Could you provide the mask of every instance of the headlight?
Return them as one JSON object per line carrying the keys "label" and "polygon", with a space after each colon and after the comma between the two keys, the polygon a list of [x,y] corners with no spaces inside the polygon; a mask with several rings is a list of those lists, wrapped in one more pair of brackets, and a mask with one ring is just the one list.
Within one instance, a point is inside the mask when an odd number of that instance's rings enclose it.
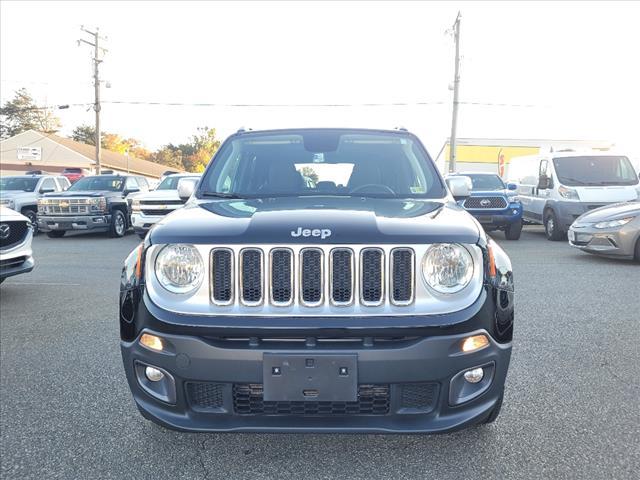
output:
{"label": "headlight", "polygon": [[91,210],[101,212],[106,210],[106,198],[104,197],[99,197],[95,198],[91,198],[90,201]]}
{"label": "headlight", "polygon": [[202,282],[204,274],[204,265],[201,257],[197,249],[193,245],[177,244],[165,246],[157,257],[155,263],[155,270],[156,276],[161,285],[170,292],[180,294],[190,293],[197,289]]}
{"label": "headlight", "polygon": [[427,250],[422,263],[422,271],[425,282],[438,293],[449,294],[459,292],[469,284],[473,275],[474,266],[472,257],[466,248],[458,244],[435,244]]}
{"label": "headlight", "polygon": [[613,228],[623,226],[630,222],[635,217],[629,217],[625,218],[611,221],[607,221],[601,222],[594,224],[594,227],[600,229]]}
{"label": "headlight", "polygon": [[13,209],[15,204],[13,199],[4,199],[0,201],[0,205],[4,206],[8,208]]}
{"label": "headlight", "polygon": [[140,211],[141,209],[140,199],[134,199],[132,202],[132,211]]}
{"label": "headlight", "polygon": [[559,186],[558,189],[558,193],[563,197],[567,199],[578,200],[579,200],[578,192],[574,189],[563,186]]}

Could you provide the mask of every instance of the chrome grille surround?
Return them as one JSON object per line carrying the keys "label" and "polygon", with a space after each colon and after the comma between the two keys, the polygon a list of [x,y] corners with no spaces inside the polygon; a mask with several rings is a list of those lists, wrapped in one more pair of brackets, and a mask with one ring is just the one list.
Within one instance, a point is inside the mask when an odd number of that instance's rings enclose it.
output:
{"label": "chrome grille surround", "polygon": [[80,197],[56,198],[44,197],[45,203],[39,203],[38,207],[44,215],[83,215],[91,213],[90,206],[91,198],[87,197]]}
{"label": "chrome grille surround", "polygon": [[[234,280],[235,276],[234,250],[222,247],[212,249],[209,258],[209,271],[210,297],[212,304],[219,306],[228,306],[234,304],[235,284]],[[217,274],[215,256],[218,253],[222,253],[229,254],[230,269],[229,274],[230,278],[229,283],[229,299],[219,298],[223,295],[219,295],[216,288],[217,284],[214,280]],[[222,272],[222,275],[226,275],[226,272]]]}
{"label": "chrome grille surround", "polygon": [[399,247],[392,249],[390,257],[390,275],[394,281],[399,274],[396,274],[396,268],[399,267],[399,263],[396,259],[396,254],[400,254],[405,253],[409,254],[410,270],[410,277],[411,281],[409,286],[410,290],[408,297],[397,300],[397,288],[393,288],[389,293],[390,300],[393,305],[400,306],[406,306],[412,304],[414,300],[415,282],[415,256],[413,248]]}
{"label": "chrome grille surround", "polygon": [[[149,246],[146,257],[146,288],[150,298],[157,306],[172,312],[185,315],[220,315],[244,317],[306,317],[332,317],[437,315],[459,311],[471,305],[481,293],[483,282],[483,262],[482,251],[476,245],[464,244],[474,260],[474,271],[470,284],[460,292],[453,294],[440,294],[426,285],[421,272],[421,263],[430,244],[399,245],[327,245],[307,244],[195,245],[202,257],[211,259],[205,264],[205,280],[199,289],[189,294],[172,294],[161,287],[155,275],[155,260],[164,244]],[[330,299],[331,289],[330,277],[331,252],[336,249],[353,251],[352,300],[349,304],[336,304]],[[273,302],[271,290],[271,251],[275,250],[291,250],[293,278],[292,302],[280,304]],[[375,305],[362,301],[362,266],[361,259],[365,251],[372,248],[382,250],[383,288],[382,301]],[[261,302],[246,302],[242,300],[241,252],[248,250],[261,250]],[[397,249],[412,251],[411,273],[412,277],[411,302],[396,302],[391,299],[393,288],[392,252]],[[229,300],[221,301],[215,298],[212,279],[216,272],[211,256],[218,250],[227,251],[231,256],[231,294]],[[304,301],[303,264],[304,252],[317,252],[320,256],[320,271],[318,276],[320,280],[320,299],[315,302]]]}
{"label": "chrome grille surround", "polygon": [[[238,273],[239,283],[239,292],[240,300],[243,305],[253,307],[261,305],[264,300],[264,294],[265,290],[264,285],[265,272],[264,265],[264,257],[262,249],[253,247],[243,248],[240,252],[240,257]],[[246,257],[257,253],[259,271],[257,275],[259,278],[258,282],[252,281],[248,276],[256,275],[255,266],[250,264]],[[256,300],[251,299],[247,300],[247,296],[252,297],[256,295],[256,290],[259,290],[258,299]],[[249,271],[245,271],[245,268],[250,269]]]}
{"label": "chrome grille surround", "polygon": [[[383,303],[385,296],[385,257],[384,252],[382,249],[375,247],[365,247],[360,252],[359,272],[360,278],[360,287],[359,291],[360,297],[360,303],[365,306],[378,306]],[[365,280],[366,266],[365,268],[366,259],[366,255],[371,253],[379,253],[380,257],[380,263],[379,274],[380,280],[378,285],[372,285],[372,288],[380,289],[380,298],[378,301],[366,300],[365,287],[367,280]]]}
{"label": "chrome grille surround", "polygon": [[[320,248],[304,248],[300,250],[298,263],[299,267],[298,273],[299,277],[299,301],[302,306],[311,307],[318,307],[324,303],[325,270],[324,267],[325,260],[324,251]],[[304,267],[309,264],[305,260],[305,255],[308,253],[317,253],[319,256],[319,287],[313,287],[313,290],[319,290],[318,299],[317,301],[313,301],[305,299],[305,293],[307,290],[305,284],[305,276]]]}
{"label": "chrome grille surround", "polygon": [[[329,296],[331,304],[335,306],[348,306],[352,304],[354,300],[355,280],[355,275],[354,252],[349,248],[332,248],[330,252],[329,283],[330,294]],[[349,255],[348,266],[345,271],[344,266],[336,267],[336,255]],[[341,294],[336,294],[336,289],[344,290],[348,288],[349,293],[348,300],[343,300]],[[341,268],[340,272],[336,273],[336,268]],[[337,286],[338,282],[340,282],[340,286]],[[337,301],[335,297],[340,297]],[[343,261],[340,257],[339,262]],[[343,285],[348,282],[348,285]]]}
{"label": "chrome grille surround", "polygon": [[[288,248],[272,248],[269,253],[269,276],[270,274],[269,288],[270,302],[274,305],[284,307],[291,305],[293,302],[295,297],[294,276],[294,254],[292,250]],[[274,274],[281,274],[286,272],[278,272],[274,266],[274,254],[284,254],[282,253],[288,254],[288,259],[289,265],[287,270],[289,279],[287,287],[275,287],[276,281],[274,278]],[[275,299],[277,288],[289,288],[289,300],[285,301]]]}

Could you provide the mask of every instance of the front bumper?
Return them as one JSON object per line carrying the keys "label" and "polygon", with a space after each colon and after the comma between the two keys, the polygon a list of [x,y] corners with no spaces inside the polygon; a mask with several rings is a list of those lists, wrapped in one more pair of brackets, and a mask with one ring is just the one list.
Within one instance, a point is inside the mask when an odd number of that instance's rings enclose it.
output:
{"label": "front bumper", "polygon": [[[147,215],[141,212],[134,212],[131,216],[133,228],[136,233],[144,233],[148,232],[151,227],[156,223],[164,218],[164,215]],[[167,213],[171,213],[168,210]]]}
{"label": "front bumper", "polygon": [[23,241],[19,244],[5,250],[0,250],[0,279],[2,279],[32,271],[35,264],[32,254],[32,249],[31,244],[34,230],[30,229]]}
{"label": "front bumper", "polygon": [[[138,314],[144,326],[131,341],[121,340],[122,357],[129,385],[137,406],[145,417],[169,428],[188,431],[319,432],[435,433],[455,430],[484,421],[495,408],[503,392],[511,351],[511,342],[498,343],[487,329],[477,327],[478,323],[496,317],[492,297],[482,296],[478,307],[454,329],[412,328],[377,329],[371,325],[366,331],[345,328],[328,330],[321,341],[322,330],[305,331],[301,324],[298,335],[292,330],[252,328],[252,332],[176,325],[175,321],[166,324],[156,308],[147,309],[148,298],[141,299]],[[265,354],[317,356],[328,355],[356,356],[357,383],[360,389],[374,388],[387,393],[376,401],[386,406],[381,410],[344,414],[328,414],[324,409],[356,408],[366,400],[358,396],[358,405],[310,404],[306,402],[269,403],[259,396],[264,382],[263,363]],[[482,366],[487,373],[481,390],[477,396],[454,406],[463,371]],[[158,367],[173,379],[169,402],[159,399],[145,387],[144,366]],[[479,333],[485,333],[491,341],[487,347],[470,353],[461,353],[460,346],[465,337]],[[158,353],[140,345],[139,338],[145,332],[163,337],[166,350]],[[399,323],[409,325],[410,321],[397,319]],[[248,390],[254,391],[254,396],[246,397]]]}
{"label": "front bumper", "polygon": [[571,226],[568,233],[568,237],[570,246],[577,248],[586,252],[600,255],[630,259],[634,258],[634,251],[636,243],[640,237],[640,219],[637,219],[621,227],[605,229],[597,229],[591,224],[582,224],[576,223]]}
{"label": "front bumper", "polygon": [[83,231],[90,230],[106,230],[110,227],[111,219],[111,215],[89,215],[75,216],[71,215],[63,216],[38,216],[38,226],[41,231],[79,230]]}
{"label": "front bumper", "polygon": [[511,204],[505,209],[496,210],[492,209],[468,209],[467,211],[479,221],[485,230],[504,228],[522,219],[522,206],[519,204]]}

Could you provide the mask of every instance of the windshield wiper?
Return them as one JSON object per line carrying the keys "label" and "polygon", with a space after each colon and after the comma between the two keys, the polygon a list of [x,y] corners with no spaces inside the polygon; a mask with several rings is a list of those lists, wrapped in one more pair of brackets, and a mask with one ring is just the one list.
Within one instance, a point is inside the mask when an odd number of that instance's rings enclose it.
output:
{"label": "windshield wiper", "polygon": [[574,183],[578,185],[589,185],[585,182],[574,178],[568,177],[560,177],[561,183],[565,183],[565,181],[573,182]]}
{"label": "windshield wiper", "polygon": [[233,193],[221,192],[200,192],[200,195],[204,197],[216,198],[235,199],[242,199],[244,198]]}

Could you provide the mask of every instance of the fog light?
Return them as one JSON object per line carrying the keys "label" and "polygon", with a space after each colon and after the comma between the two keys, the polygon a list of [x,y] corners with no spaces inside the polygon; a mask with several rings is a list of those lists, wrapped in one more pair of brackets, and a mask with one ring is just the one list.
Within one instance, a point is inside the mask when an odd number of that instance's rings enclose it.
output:
{"label": "fog light", "polygon": [[482,334],[466,338],[463,342],[461,347],[463,352],[467,353],[478,350],[485,347],[489,345],[489,341],[486,335]]}
{"label": "fog light", "polygon": [[[468,382],[474,384],[478,383],[482,380],[484,376],[484,372],[483,368],[474,368],[476,369],[469,370],[464,373],[464,379]],[[147,367],[147,369],[149,368],[151,367]]]}
{"label": "fog light", "polygon": [[158,351],[162,351],[164,347],[162,340],[160,337],[150,334],[144,333],[140,338],[140,344],[152,350]]}
{"label": "fog light", "polygon": [[[150,366],[145,367],[145,374],[148,380],[155,382],[161,381],[164,377],[164,373],[158,369]],[[466,377],[466,372],[465,374],[465,379]]]}

